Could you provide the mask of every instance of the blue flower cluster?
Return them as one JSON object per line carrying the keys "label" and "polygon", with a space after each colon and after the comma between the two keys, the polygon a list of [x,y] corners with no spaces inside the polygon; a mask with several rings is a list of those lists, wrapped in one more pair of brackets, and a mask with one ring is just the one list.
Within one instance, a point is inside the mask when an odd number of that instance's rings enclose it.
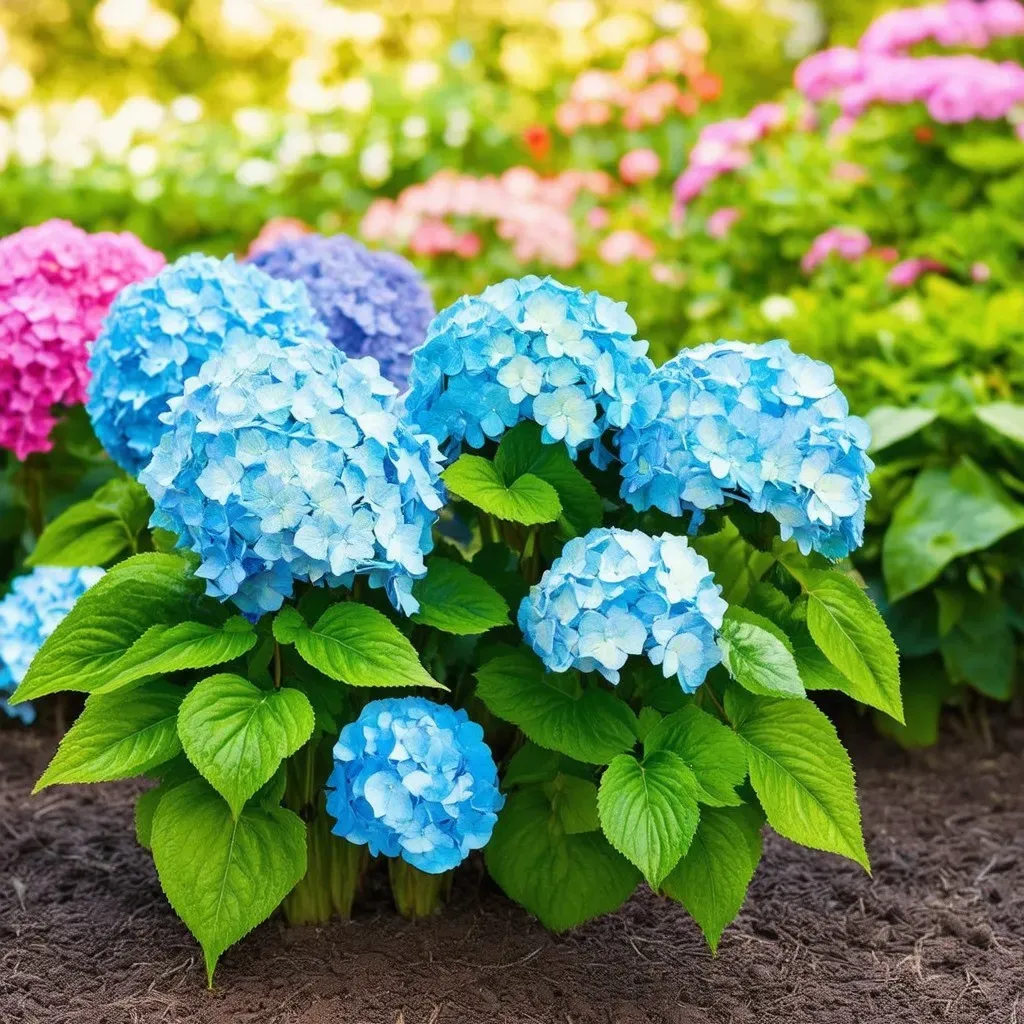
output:
{"label": "blue flower cluster", "polygon": [[431,529],[445,497],[439,479],[441,458],[434,438],[412,432],[396,412],[394,385],[382,378],[374,359],[351,360],[329,345],[288,345],[277,339],[238,332],[202,365],[164,416],[168,428],[140,478],[157,505],[151,525],[172,531],[203,560],[196,574],[206,578],[208,595],[232,601],[251,619],[279,608],[297,580],[349,587],[356,575],[366,575],[372,587],[385,587],[393,605],[410,614],[419,607],[411,592],[414,579],[425,575],[424,555],[432,548]]}
{"label": "blue flower cluster", "polygon": [[334,749],[335,766],[327,784],[327,810],[337,820],[332,832],[357,845],[368,845],[371,855],[399,856],[423,872],[438,874],[456,867],[472,850],[483,848],[489,841],[504,799],[497,787],[497,769],[481,727],[468,719],[467,712],[417,697],[375,700],[364,707],[357,721],[345,726]]}
{"label": "blue flower cluster", "polygon": [[34,720],[35,714],[31,704],[9,705],[1,695],[11,693],[23,680],[35,655],[84,592],[105,574],[101,568],[68,568],[44,566],[14,580],[9,592],[0,602],[0,709],[27,724]]}
{"label": "blue flower cluster", "polygon": [[786,341],[778,340],[759,345],[723,341],[683,352],[657,370],[653,378],[660,390],[660,406],[648,421],[629,425],[617,438],[623,463],[621,496],[640,511],[655,507],[675,516],[687,510],[699,515],[732,499],[746,503],[755,512],[768,512],[780,523],[782,539],[794,538],[805,555],[813,549],[833,559],[843,558],[862,543],[872,461],[866,453],[871,437],[866,422],[852,415],[828,365],[791,351]]}
{"label": "blue flower cluster", "polygon": [[613,684],[619,682],[619,672],[630,655],[645,654],[653,664],[661,666],[665,677],[676,675],[684,692],[694,692],[721,657],[715,638],[727,607],[705,558],[692,549],[685,538],[666,534],[654,538],[639,531],[600,528],[567,542],[562,552],[519,606],[518,623],[528,643],[553,673],[576,668],[583,672],[598,671]]}
{"label": "blue flower cluster", "polygon": [[115,461],[130,473],[137,474],[148,462],[165,429],[159,417],[166,411],[168,400],[182,393],[185,380],[195,375],[203,362],[233,337],[268,338],[283,346],[313,342],[323,345],[325,336],[301,285],[273,279],[255,267],[197,254],[183,257],[153,277],[124,288],[113,302],[91,353],[87,409],[100,442]]}
{"label": "blue flower cluster", "polygon": [[330,342],[351,357],[374,356],[380,364],[382,374],[403,390],[406,384],[412,351],[423,343],[429,323],[434,314],[433,301],[420,273],[408,260],[393,252],[373,251],[346,235],[323,236],[311,234],[286,240],[255,255],[250,261],[275,278],[304,282],[315,311],[326,328]]}
{"label": "blue flower cluster", "polygon": [[648,385],[653,366],[646,356],[647,343],[632,340],[637,327],[622,303],[533,275],[488,287],[480,296],[464,297],[438,315],[429,327],[426,344],[414,353],[406,406],[411,419],[438,439],[448,456],[457,454],[463,442],[476,449],[523,420],[534,420],[542,426],[545,443],[564,442],[573,458],[580,448],[590,448],[596,465],[607,465],[608,454],[599,441],[607,429],[621,429],[637,419],[644,423],[659,400],[658,391]]}

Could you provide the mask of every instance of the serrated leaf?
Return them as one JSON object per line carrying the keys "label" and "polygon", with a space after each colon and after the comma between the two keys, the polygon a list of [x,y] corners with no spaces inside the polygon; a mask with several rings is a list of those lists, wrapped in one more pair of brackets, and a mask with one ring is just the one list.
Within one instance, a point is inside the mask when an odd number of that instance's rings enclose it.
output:
{"label": "serrated leaf", "polygon": [[744,903],[748,887],[759,863],[762,851],[761,816],[750,806],[702,809],[700,823],[689,849],[678,865],[664,881],[663,888],[667,895],[684,905],[701,929],[712,951],[716,951],[723,931],[734,919]]}
{"label": "serrated leaf", "polygon": [[788,567],[804,588],[807,596],[806,619],[811,638],[833,666],[841,672],[846,681],[842,691],[862,702],[885,712],[900,722],[903,717],[899,681],[899,661],[895,645],[879,612],[868,596],[850,577],[835,571]]}
{"label": "serrated leaf", "polygon": [[273,627],[275,637],[280,643],[293,644],[302,658],[329,678],[359,687],[425,687],[447,689],[432,678],[423,667],[411,643],[385,615],[365,605],[346,602],[329,607],[311,628],[294,608],[285,608],[276,616]]}
{"label": "serrated leaf", "polygon": [[419,611],[412,617],[413,621],[457,635],[477,635],[494,628],[509,624],[509,608],[503,597],[487,582],[464,566],[446,558],[434,558],[429,561],[427,576],[414,584],[413,595],[420,603]]}
{"label": "serrated leaf", "polygon": [[689,705],[663,719],[647,736],[644,745],[646,755],[661,750],[670,751],[677,756],[692,770],[699,785],[698,802],[714,806],[735,806],[741,802],[735,791],[745,780],[747,773],[747,756],[743,744],[733,731],[713,716],[693,705]]}
{"label": "serrated leaf", "polygon": [[573,462],[563,443],[544,444],[541,438],[542,430],[538,424],[525,420],[506,433],[502,439],[494,460],[496,470],[505,483],[509,484],[525,474],[530,474],[550,484],[557,493],[565,519],[575,535],[582,535],[601,524],[603,516],[601,499],[596,489]]}
{"label": "serrated leaf", "polygon": [[528,525],[537,525],[556,521],[563,512],[555,487],[531,473],[523,474],[507,485],[491,462],[480,456],[462,455],[441,474],[450,491],[489,514],[501,519]]}
{"label": "serrated leaf", "polygon": [[195,685],[182,704],[178,721],[178,734],[189,761],[227,802],[236,818],[250,798],[273,777],[282,761],[298,751],[310,738],[314,725],[314,712],[306,696],[295,688],[261,690],[239,675],[217,674]]}
{"label": "serrated leaf", "polygon": [[551,803],[552,810],[562,828],[567,835],[596,831],[600,828],[598,805],[598,787],[590,780],[559,772],[553,779],[545,783],[543,788]]}
{"label": "serrated leaf", "polygon": [[883,405],[872,409],[865,418],[871,431],[871,442],[868,450],[874,454],[914,435],[936,420],[938,414],[936,410],[921,407],[905,408]]}
{"label": "serrated leaf", "polygon": [[805,697],[805,692],[788,639],[780,639],[778,627],[764,618],[741,608],[730,607],[723,622],[718,639],[724,665],[731,677],[752,693],[776,697],[795,698]]}
{"label": "serrated leaf", "polygon": [[598,801],[602,829],[612,845],[642,872],[652,889],[658,889],[662,881],[674,868],[689,847],[697,827],[700,815],[697,799],[699,787],[694,774],[679,757],[667,750],[657,750],[645,756],[642,762],[630,755],[618,755],[602,775]]}
{"label": "serrated leaf", "polygon": [[926,469],[917,476],[910,491],[896,507],[883,541],[882,566],[890,601],[895,602],[933,582],[950,562],[972,552],[987,549],[1004,537],[1024,527],[1024,506],[1014,500],[999,483],[965,456],[952,470],[938,468]]}
{"label": "serrated leaf", "polygon": [[617,754],[633,748],[637,737],[636,717],[628,705],[607,691],[595,688],[581,689],[567,685],[564,677],[545,673],[538,659],[522,650],[490,660],[477,671],[477,695],[494,715],[516,725],[535,743],[586,763],[607,765]]}
{"label": "serrated leaf", "polygon": [[209,984],[222,953],[267,918],[306,873],[306,827],[298,816],[282,808],[246,807],[236,820],[226,802],[202,779],[177,787],[160,800],[154,816],[151,839],[154,860],[162,888],[173,908],[203,947]]}
{"label": "serrated leaf", "polygon": [[793,841],[809,847],[846,856],[869,870],[850,760],[828,718],[811,701],[790,701],[751,696],[733,685],[726,693],[726,710],[738,735],[746,743],[751,783],[773,829]]}
{"label": "serrated leaf", "polygon": [[219,627],[193,621],[184,622],[173,625],[155,625],[145,632],[123,656],[112,679],[96,689],[95,693],[110,693],[151,677],[184,670],[209,668],[241,657],[255,646],[258,638],[250,622],[236,615]]}
{"label": "serrated leaf", "polygon": [[118,662],[138,639],[153,625],[174,623],[189,619],[205,587],[204,582],[188,573],[186,561],[178,555],[147,553],[130,558],[118,564],[81,596],[74,607],[44,644],[12,699],[16,703],[69,689],[89,693],[108,682],[118,672]]}
{"label": "serrated leaf", "polygon": [[134,480],[124,478],[107,481],[90,499],[74,504],[48,523],[26,563],[31,566],[46,565],[75,567],[106,565],[127,552],[136,550],[137,538],[149,519],[152,505],[145,488]]}
{"label": "serrated leaf", "polygon": [[514,792],[501,812],[492,837],[484,851],[488,872],[507,895],[533,914],[549,929],[562,931],[619,908],[631,895],[640,877],[635,868],[611,846],[600,831],[590,831],[569,835],[563,830],[541,786],[530,786]]}
{"label": "serrated leaf", "polygon": [[57,752],[35,788],[35,793],[53,784],[106,782],[141,775],[176,756],[181,749],[176,730],[176,720],[184,690],[161,683],[141,688],[129,694],[95,695],[89,698],[82,713],[61,742]]}

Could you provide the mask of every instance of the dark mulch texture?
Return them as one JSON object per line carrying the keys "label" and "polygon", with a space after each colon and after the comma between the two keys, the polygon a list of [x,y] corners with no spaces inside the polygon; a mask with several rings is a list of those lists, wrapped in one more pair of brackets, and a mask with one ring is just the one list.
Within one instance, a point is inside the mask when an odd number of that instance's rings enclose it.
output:
{"label": "dark mulch texture", "polygon": [[270,922],[222,959],[215,992],[207,992],[200,953],[162,897],[149,856],[132,840],[132,785],[57,789],[29,798],[30,782],[46,761],[48,743],[34,736],[0,732],[0,1020],[5,1024],[122,1024],[165,1021],[171,1024],[481,1024],[547,1022],[566,1024],[906,1024],[939,1021],[955,1024],[1024,1024],[1024,730],[1015,727],[997,737],[995,754],[950,735],[936,751],[909,756],[857,726],[849,738],[859,775],[873,879],[836,857],[811,853],[771,836],[746,908],[713,959],[684,911],[645,892],[617,914],[561,937],[551,936],[489,886],[463,877],[447,916],[413,926],[393,917],[380,899],[352,921],[294,932]]}

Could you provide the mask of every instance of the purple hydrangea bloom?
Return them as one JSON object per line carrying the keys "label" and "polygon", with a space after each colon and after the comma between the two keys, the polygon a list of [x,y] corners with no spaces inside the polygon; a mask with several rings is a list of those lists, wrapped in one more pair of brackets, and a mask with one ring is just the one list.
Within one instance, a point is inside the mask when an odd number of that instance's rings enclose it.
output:
{"label": "purple hydrangea bloom", "polygon": [[253,256],[251,262],[275,278],[304,282],[317,315],[326,328],[331,343],[351,357],[372,356],[379,361],[383,375],[404,390],[409,371],[412,351],[422,344],[435,307],[420,273],[408,260],[392,252],[371,250],[346,235],[323,236],[312,234],[284,241]]}

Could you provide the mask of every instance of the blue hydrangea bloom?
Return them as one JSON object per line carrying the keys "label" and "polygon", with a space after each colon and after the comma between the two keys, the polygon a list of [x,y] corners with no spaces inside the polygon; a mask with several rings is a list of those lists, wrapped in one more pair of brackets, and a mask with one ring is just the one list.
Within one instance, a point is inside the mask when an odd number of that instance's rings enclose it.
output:
{"label": "blue hydrangea bloom", "polygon": [[666,678],[675,674],[684,692],[694,692],[721,657],[715,638],[727,607],[705,558],[690,547],[685,537],[666,534],[655,538],[638,531],[600,527],[568,542],[561,553],[519,606],[518,623],[527,641],[551,672],[562,672],[575,668],[583,672],[597,671],[612,683],[619,683],[619,672],[629,656],[645,654],[653,664],[660,665]]}
{"label": "blue hydrangea bloom", "polygon": [[287,240],[252,257],[251,262],[275,278],[304,282],[316,313],[326,327],[330,342],[351,357],[372,356],[378,360],[382,374],[403,390],[407,382],[412,351],[423,343],[434,309],[432,298],[419,271],[407,260],[396,253],[371,250],[344,234],[327,237],[311,234]]}
{"label": "blue hydrangea bloom", "polygon": [[168,428],[140,479],[157,505],[151,524],[178,533],[181,545],[201,556],[198,574],[207,580],[207,594],[233,602],[252,619],[279,608],[297,580],[349,587],[356,575],[366,575],[372,587],[384,587],[394,605],[409,614],[419,608],[411,592],[413,581],[425,574],[424,555],[432,549],[431,530],[445,496],[439,478],[442,457],[433,438],[412,432],[396,412],[396,387],[382,377],[374,359],[351,360],[329,345],[292,345],[240,333],[225,340],[221,351],[211,356],[164,415]]}
{"label": "blue hydrangea bloom", "polygon": [[646,421],[648,409],[659,404],[659,393],[648,384],[654,366],[646,356],[647,342],[632,340],[637,327],[624,306],[595,292],[589,293],[532,275],[490,286],[479,296],[466,296],[442,312],[430,323],[425,344],[414,353],[406,409],[414,422],[437,438],[448,457],[457,454],[463,442],[476,449],[523,420],[534,420],[543,427],[542,438],[547,443],[564,442],[573,458],[579,449],[591,449],[595,464],[606,465],[609,457],[600,440],[606,431],[625,428],[635,417]]}
{"label": "blue hydrangea bloom", "polygon": [[78,598],[105,573],[101,568],[69,568],[44,566],[14,580],[8,593],[0,602],[0,710],[29,724],[36,716],[31,704],[8,705],[2,694],[10,694],[23,680],[35,655],[74,605]]}
{"label": "blue hydrangea bloom", "polygon": [[332,832],[357,845],[368,845],[371,855],[399,856],[423,872],[438,874],[456,867],[472,850],[483,848],[489,841],[504,799],[497,787],[497,769],[481,727],[469,719],[466,711],[413,696],[372,701],[364,707],[357,721],[345,726],[334,749],[335,766],[327,784],[327,810],[337,820]]}
{"label": "blue hydrangea bloom", "polygon": [[165,429],[159,417],[167,408],[168,400],[182,393],[185,380],[195,375],[207,357],[221,348],[227,339],[242,335],[254,339],[269,338],[281,345],[324,343],[325,331],[316,318],[302,285],[276,280],[255,267],[197,254],[183,257],[153,277],[124,288],[112,304],[91,353],[87,409],[100,442],[115,461],[133,475],[147,464]]}
{"label": "blue hydrangea bloom", "polygon": [[795,538],[803,554],[815,550],[833,559],[843,558],[862,544],[866,503],[870,496],[868,477],[874,465],[866,453],[871,438],[867,423],[852,415],[829,365],[791,351],[786,341],[776,340],[760,345],[723,341],[682,352],[655,372],[654,379],[660,391],[660,407],[649,421],[629,425],[617,438],[623,465],[621,495],[638,511],[656,507],[674,516],[688,510],[698,515],[729,500],[740,500],[756,512],[767,512],[779,522],[782,539]]}

